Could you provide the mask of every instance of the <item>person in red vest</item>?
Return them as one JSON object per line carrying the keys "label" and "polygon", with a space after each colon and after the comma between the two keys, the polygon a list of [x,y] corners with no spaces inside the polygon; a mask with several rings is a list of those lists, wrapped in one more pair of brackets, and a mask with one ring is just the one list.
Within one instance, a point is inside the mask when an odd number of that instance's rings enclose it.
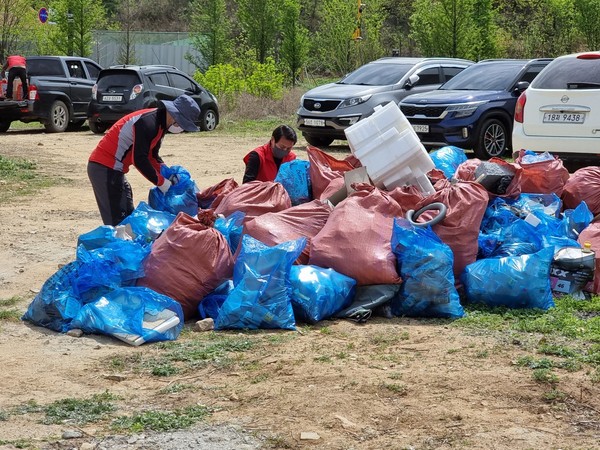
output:
{"label": "person in red vest", "polygon": [[23,100],[27,99],[27,93],[26,62],[25,56],[17,55],[10,55],[7,59],[1,70],[1,75],[4,79],[6,70],[8,69],[8,74],[6,98],[9,100],[12,99],[13,93],[13,83],[17,76],[21,80],[23,92]]}
{"label": "person in red vest", "polygon": [[264,145],[253,150],[246,155],[243,160],[246,166],[243,181],[245,183],[256,180],[261,181],[274,181],[281,164],[296,159],[296,155],[292,150],[297,141],[297,135],[293,128],[287,125],[279,125],[273,132],[270,141]]}

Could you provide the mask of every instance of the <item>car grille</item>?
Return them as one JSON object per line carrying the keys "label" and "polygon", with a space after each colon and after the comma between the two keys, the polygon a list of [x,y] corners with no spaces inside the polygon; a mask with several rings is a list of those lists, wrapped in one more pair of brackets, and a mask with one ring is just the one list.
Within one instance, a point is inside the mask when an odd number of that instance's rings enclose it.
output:
{"label": "car grille", "polygon": [[403,114],[407,117],[413,117],[417,115],[422,115],[426,117],[437,118],[441,116],[444,112],[448,106],[421,106],[405,105],[401,105],[401,110]]}
{"label": "car grille", "polygon": [[[340,101],[336,100],[326,100],[304,99],[303,106],[306,110],[311,111],[325,112],[335,110],[340,103]],[[319,105],[318,107],[315,105]]]}

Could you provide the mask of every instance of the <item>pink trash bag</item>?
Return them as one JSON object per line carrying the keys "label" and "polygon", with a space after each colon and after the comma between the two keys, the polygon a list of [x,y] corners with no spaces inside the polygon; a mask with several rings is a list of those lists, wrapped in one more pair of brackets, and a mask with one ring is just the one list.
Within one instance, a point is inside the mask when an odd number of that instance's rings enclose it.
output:
{"label": "pink trash bag", "polygon": [[525,154],[525,150],[520,150],[519,155],[514,162],[523,169],[516,176],[518,184],[522,193],[534,193],[549,194],[553,193],[560,197],[561,196],[565,185],[569,178],[569,172],[564,166],[562,160],[555,156],[553,160],[548,160],[531,163],[524,163],[523,158]]}
{"label": "pink trash bag", "polygon": [[197,307],[201,300],[223,282],[233,276],[234,261],[230,249],[224,236],[214,228],[205,225],[185,213],[180,212],[174,221],[153,244],[151,252],[144,262],[144,268],[145,276],[138,281],[137,285],[150,288],[157,292],[170,297],[182,305],[185,320],[195,317],[198,313]]}
{"label": "pink trash bag", "polygon": [[352,186],[357,190],[336,206],[322,230],[311,240],[309,264],[325,268],[331,268],[356,280],[358,285],[383,284],[398,284],[402,281],[396,269],[396,258],[391,248],[391,240],[393,225],[393,217],[402,216],[403,210],[389,194],[373,186],[365,184],[359,184]]}
{"label": "pink trash bag", "polygon": [[221,214],[227,217],[236,211],[245,213],[244,223],[254,218],[266,213],[282,211],[291,207],[291,200],[285,188],[279,183],[269,182],[253,181],[240,186],[223,198],[219,205],[215,209],[215,214]]}
{"label": "pink trash bag", "polygon": [[269,246],[273,246],[302,237],[307,238],[307,244],[302,253],[295,262],[299,264],[308,264],[310,248],[309,244],[311,239],[321,230],[329,218],[332,208],[326,203],[314,200],[280,212],[263,214],[245,223],[243,233],[251,236]]}
{"label": "pink trash bag", "polygon": [[238,187],[238,183],[232,178],[223,180],[214,186],[209,187],[198,193],[196,195],[200,208],[206,209],[211,208],[216,208],[225,196],[226,196]]}
{"label": "pink trash bag", "polygon": [[328,197],[323,195],[324,192],[328,187],[332,180],[339,178],[343,178],[344,173],[355,168],[351,162],[344,160],[338,160],[315,147],[308,146],[307,149],[308,158],[310,163],[309,170],[309,174],[312,186],[312,193],[314,199],[324,200]]}
{"label": "pink trash bag", "polygon": [[600,214],[600,167],[594,166],[579,169],[575,173],[571,175],[569,179],[566,183],[562,195],[564,209],[574,209],[584,200],[591,212],[595,215]]}

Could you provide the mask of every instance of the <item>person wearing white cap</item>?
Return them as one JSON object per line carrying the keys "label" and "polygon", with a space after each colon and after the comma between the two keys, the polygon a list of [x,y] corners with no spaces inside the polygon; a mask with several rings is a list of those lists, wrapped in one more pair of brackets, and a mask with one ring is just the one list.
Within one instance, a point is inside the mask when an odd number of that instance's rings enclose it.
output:
{"label": "person wearing white cap", "polygon": [[172,182],[161,175],[160,168],[163,163],[159,153],[162,141],[167,131],[174,133],[199,131],[195,123],[200,116],[200,108],[192,98],[182,94],[173,101],[162,100],[157,108],[139,110],[123,117],[110,128],[90,155],[87,168],[89,178],[92,185],[97,204],[104,224],[116,226],[134,210],[132,189],[125,176],[132,164],[140,173],[164,193],[170,188]]}

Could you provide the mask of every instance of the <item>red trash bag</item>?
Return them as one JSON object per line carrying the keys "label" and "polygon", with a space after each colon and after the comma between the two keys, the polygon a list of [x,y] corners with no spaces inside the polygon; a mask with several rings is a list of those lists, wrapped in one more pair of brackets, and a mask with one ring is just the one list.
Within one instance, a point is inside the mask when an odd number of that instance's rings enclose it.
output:
{"label": "red trash bag", "polygon": [[588,284],[584,289],[595,294],[600,294],[600,222],[595,222],[591,224],[581,232],[578,238],[578,242],[583,246],[585,242],[591,242],[591,248],[595,253],[595,269],[593,282]]}
{"label": "red trash bag", "polygon": [[232,178],[224,180],[213,186],[207,188],[196,194],[197,200],[200,208],[205,209],[212,208],[216,208],[224,197],[238,187],[238,183]]}
{"label": "red trash bag", "polygon": [[198,313],[197,307],[201,300],[227,279],[232,278],[234,262],[229,246],[224,236],[214,228],[205,225],[181,211],[173,222],[152,245],[151,252],[144,262],[144,277],[138,280],[137,285],[150,288],[175,300],[181,304],[186,320],[195,317]]}
{"label": "red trash bag", "polygon": [[404,186],[398,187],[392,190],[393,191],[388,191],[388,195],[394,199],[399,205],[402,209],[402,218],[410,210],[414,210],[417,204],[424,199],[424,195],[417,186],[410,185],[408,186]]}
{"label": "red trash bag", "polygon": [[307,238],[307,244],[295,263],[308,265],[310,248],[309,244],[311,239],[321,230],[327,221],[332,210],[331,206],[318,200],[314,200],[280,212],[263,214],[251,220],[244,225],[243,233],[247,234],[269,246],[273,246],[302,237]]}
{"label": "red trash bag", "polygon": [[519,155],[514,162],[523,169],[516,174],[517,182],[522,193],[534,193],[549,194],[553,193],[560,197],[561,196],[565,185],[569,178],[569,172],[564,166],[562,160],[555,156],[552,160],[541,161],[532,163],[523,163],[522,160],[526,150],[520,150]]}
{"label": "red trash bag", "polygon": [[402,209],[395,200],[384,191],[367,184],[358,184],[354,186],[357,190],[335,207],[323,229],[311,240],[309,264],[325,268],[331,268],[356,280],[358,285],[383,284],[398,284],[402,281],[396,269],[396,259],[391,247],[391,240],[393,225],[393,217],[402,216]]}
{"label": "red trash bag", "polygon": [[477,158],[472,158],[465,161],[458,166],[455,172],[454,177],[460,180],[465,181],[474,181],[476,177],[475,176],[475,171],[482,161]]}
{"label": "red trash bag", "polygon": [[571,175],[569,179],[566,183],[562,195],[564,209],[575,209],[584,200],[591,212],[595,215],[600,214],[600,167],[594,166],[579,169],[575,173]]}
{"label": "red trash bag", "polygon": [[355,168],[351,163],[345,160],[338,160],[315,147],[309,146],[307,148],[308,159],[310,164],[309,169],[309,174],[312,186],[313,199],[325,200],[323,193],[327,188],[332,180],[342,177],[344,173]]}
{"label": "red trash bag", "polygon": [[[478,251],[478,241],[480,225],[489,201],[488,191],[479,183],[464,181],[452,183],[448,180],[442,180],[435,184],[436,192],[422,200],[414,209],[417,210],[432,203],[439,202],[447,206],[446,217],[437,224],[433,225],[432,229],[438,237],[452,249],[454,257],[454,272],[455,280],[459,280],[461,274],[467,265],[475,262]],[[437,213],[424,212],[417,222],[430,220]]]}
{"label": "red trash bag", "polygon": [[215,209],[215,214],[221,214],[227,217],[236,211],[245,213],[244,223],[265,213],[282,211],[291,207],[291,200],[285,188],[279,183],[267,181],[253,181],[240,186],[223,198],[219,205]]}

